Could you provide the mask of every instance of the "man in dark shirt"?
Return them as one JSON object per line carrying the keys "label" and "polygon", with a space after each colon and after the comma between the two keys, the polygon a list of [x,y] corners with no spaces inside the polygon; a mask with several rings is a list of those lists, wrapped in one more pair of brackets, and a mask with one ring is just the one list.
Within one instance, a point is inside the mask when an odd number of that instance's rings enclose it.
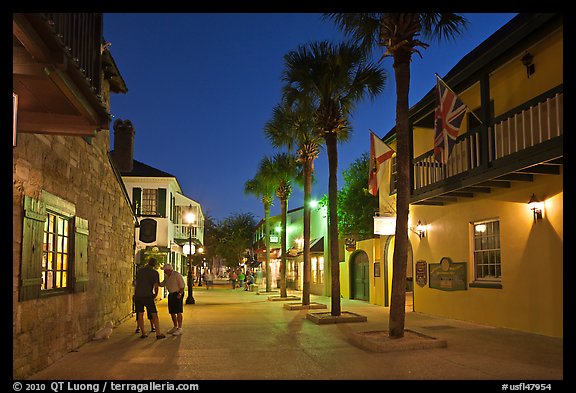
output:
{"label": "man in dark shirt", "polygon": [[156,261],[154,258],[149,258],[147,265],[141,268],[136,272],[135,289],[135,308],[137,315],[137,319],[141,334],[141,338],[145,338],[149,335],[144,331],[144,321],[143,317],[145,308],[152,317],[152,322],[156,331],[156,338],[159,339],[165,338],[165,335],[160,332],[158,315],[154,300],[158,294],[159,280],[159,274],[154,268]]}

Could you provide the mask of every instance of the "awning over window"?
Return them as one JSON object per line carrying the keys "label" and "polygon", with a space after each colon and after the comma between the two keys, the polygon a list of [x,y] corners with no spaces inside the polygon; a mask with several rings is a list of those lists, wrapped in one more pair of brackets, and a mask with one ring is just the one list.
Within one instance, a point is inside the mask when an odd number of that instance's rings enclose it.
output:
{"label": "awning over window", "polygon": [[311,241],[311,245],[310,249],[311,253],[324,253],[324,237],[320,237]]}
{"label": "awning over window", "polygon": [[[311,238],[310,248],[310,252],[313,253],[319,253],[323,254],[324,252],[324,244],[323,237],[312,239]],[[294,258],[302,255],[304,251],[300,249],[300,250],[295,247],[292,247],[287,250],[287,257],[290,258]]]}

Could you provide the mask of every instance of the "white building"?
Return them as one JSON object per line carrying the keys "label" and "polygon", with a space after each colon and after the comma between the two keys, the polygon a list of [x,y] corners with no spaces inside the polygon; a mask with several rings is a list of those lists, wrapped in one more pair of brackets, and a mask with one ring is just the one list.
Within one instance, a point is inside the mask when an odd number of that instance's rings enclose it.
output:
{"label": "white building", "polygon": [[[133,159],[134,128],[129,120],[125,121],[117,120],[114,125],[115,137],[115,144],[113,154],[114,159],[139,222],[135,235],[135,260],[136,266],[142,265],[148,258],[153,256],[159,262],[158,266],[168,263],[172,264],[175,270],[187,275],[187,258],[189,243],[192,243],[192,254],[197,253],[204,240],[204,217],[201,205],[194,200],[184,195],[176,177],[173,175]],[[187,222],[188,218],[192,218],[192,223]]]}

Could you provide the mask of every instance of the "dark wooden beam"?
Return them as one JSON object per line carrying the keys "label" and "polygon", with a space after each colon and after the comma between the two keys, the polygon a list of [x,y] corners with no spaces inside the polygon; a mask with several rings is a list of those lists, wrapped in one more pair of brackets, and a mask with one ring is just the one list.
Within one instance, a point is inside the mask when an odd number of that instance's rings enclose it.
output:
{"label": "dark wooden beam", "polygon": [[518,172],[524,173],[539,174],[546,174],[555,175],[560,174],[560,169],[558,165],[553,165],[539,164],[541,165],[537,165],[522,169]]}
{"label": "dark wooden beam", "polygon": [[456,197],[473,198],[475,193],[471,192],[457,191],[453,191],[445,194],[444,195]]}
{"label": "dark wooden beam", "polygon": [[453,203],[457,202],[459,200],[455,197],[447,196],[446,197],[445,194],[442,195],[428,199],[427,201]]}
{"label": "dark wooden beam", "polygon": [[531,174],[520,173],[516,172],[517,173],[511,173],[495,178],[498,180],[520,181],[524,181],[531,182],[533,181],[533,175]]}
{"label": "dark wooden beam", "polygon": [[23,14],[19,13],[15,13],[13,16],[13,35],[21,42],[24,47],[36,61],[43,62],[50,62],[51,58],[51,52],[42,39]]}
{"label": "dark wooden beam", "polygon": [[460,189],[459,191],[465,191],[479,193],[491,193],[491,189],[489,187],[485,187],[472,185],[472,186],[465,187]]}
{"label": "dark wooden beam", "polygon": [[446,204],[443,202],[439,201],[427,200],[423,200],[425,201],[420,201],[412,204],[417,205],[421,205],[438,206],[443,206]]}
{"label": "dark wooden beam", "polygon": [[492,187],[497,188],[509,188],[511,187],[511,183],[510,181],[496,180],[488,180],[490,181],[486,181],[479,183],[478,182],[478,186]]}
{"label": "dark wooden beam", "polygon": [[18,111],[17,131],[24,133],[39,133],[57,135],[95,136],[99,127],[95,125],[87,123],[84,117],[77,115],[69,115],[45,113],[22,111]]}

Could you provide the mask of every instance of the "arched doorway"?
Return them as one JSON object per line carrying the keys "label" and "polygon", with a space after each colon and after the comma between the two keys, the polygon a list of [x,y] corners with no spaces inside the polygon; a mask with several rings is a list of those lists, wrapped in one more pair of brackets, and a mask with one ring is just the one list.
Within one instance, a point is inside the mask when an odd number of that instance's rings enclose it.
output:
{"label": "arched doorway", "polygon": [[369,261],[367,253],[361,250],[357,251],[351,255],[350,271],[351,275],[351,298],[355,299],[369,301]]}
{"label": "arched doorway", "polygon": [[[382,257],[384,261],[384,306],[389,308],[390,304],[391,286],[392,274],[393,256],[395,236],[391,235],[386,238],[385,244],[383,251]],[[406,306],[407,310],[414,311],[413,279],[413,251],[411,241],[409,244],[407,259],[406,280]]]}

